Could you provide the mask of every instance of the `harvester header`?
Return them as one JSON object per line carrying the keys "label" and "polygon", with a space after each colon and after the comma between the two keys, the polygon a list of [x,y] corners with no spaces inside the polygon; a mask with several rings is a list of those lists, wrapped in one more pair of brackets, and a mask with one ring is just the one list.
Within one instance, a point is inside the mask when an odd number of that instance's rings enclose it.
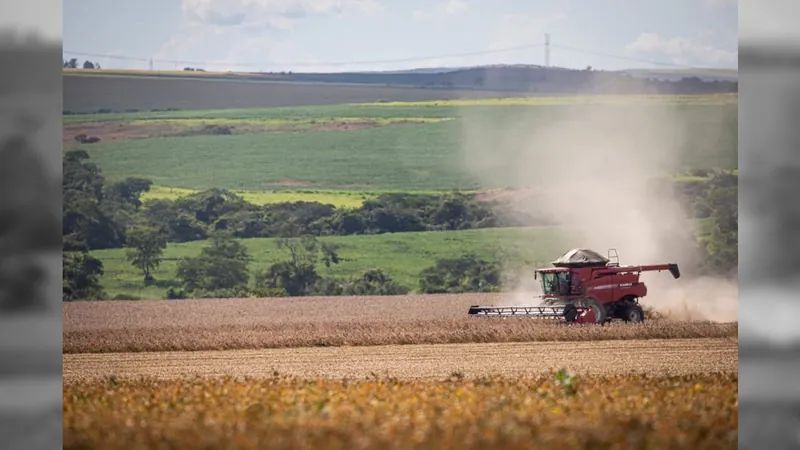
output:
{"label": "harvester header", "polygon": [[680,278],[680,271],[677,263],[642,265],[620,266],[616,249],[609,249],[607,258],[592,250],[579,248],[568,251],[551,263],[555,267],[536,269],[535,277],[540,280],[542,291],[540,298],[541,304],[537,306],[471,306],[468,315],[479,316],[524,316],[562,319],[570,323],[603,323],[615,319],[619,319],[629,322],[640,322],[644,320],[644,314],[638,300],[647,295],[647,286],[639,280],[641,272],[656,271],[669,271],[675,279]]}

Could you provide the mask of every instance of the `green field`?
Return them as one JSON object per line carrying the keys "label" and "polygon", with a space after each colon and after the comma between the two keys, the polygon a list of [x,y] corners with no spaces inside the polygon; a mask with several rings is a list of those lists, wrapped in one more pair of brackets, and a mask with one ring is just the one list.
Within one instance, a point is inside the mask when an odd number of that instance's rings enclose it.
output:
{"label": "green field", "polygon": [[[680,180],[692,179],[687,170],[711,168],[733,169],[737,168],[737,96],[680,97],[676,96],[629,96],[581,97],[556,96],[531,99],[512,98],[395,103],[391,102],[275,108],[147,112],[63,116],[65,125],[130,124],[166,123],[181,126],[213,124],[248,124],[226,136],[201,135],[110,140],[83,146],[109,179],[140,175],[155,183],[144,199],[181,197],[205,188],[231,188],[250,202],[260,205],[288,201],[317,201],[341,207],[355,207],[383,192],[439,192],[457,189],[468,191],[536,185],[536,178],[511,180],[508,173],[547,171],[549,159],[560,151],[560,140],[535,150],[533,159],[528,145],[553,126],[572,125],[582,130],[581,118],[590,113],[614,116],[617,128],[602,129],[612,142],[624,141],[628,134],[637,134],[636,118],[653,113],[668,114],[672,121],[655,134],[665,142],[650,142],[639,134],[637,152],[646,159],[670,148],[678,165],[669,169]],[[419,271],[440,258],[473,252],[488,257],[498,247],[509,251],[511,264],[524,258],[532,262],[545,263],[565,250],[554,229],[533,228],[414,233],[324,238],[341,245],[342,263],[330,269],[330,276],[355,276],[370,268],[382,268],[404,286],[415,289]],[[146,287],[140,274],[125,260],[124,249],[93,251],[106,267],[101,282],[110,296],[123,295],[144,298],[162,298],[173,279],[178,259],[198,254],[206,242],[169,245],[162,268],[155,274],[160,284]],[[254,258],[252,272],[286,257],[270,238],[244,240]],[[370,127],[345,130],[318,130],[316,124],[373,121]],[[273,127],[288,124],[302,124],[306,128],[283,132],[256,130],[260,126]],[[684,131],[681,135],[668,133],[672,126]],[[417,122],[395,125],[402,120]]]}
{"label": "green field", "polygon": [[[328,237],[320,240],[340,245],[338,252],[343,261],[329,270],[322,266],[318,269],[322,275],[340,277],[358,276],[367,269],[376,268],[383,269],[399,283],[413,289],[417,289],[417,277],[421,269],[434,264],[438,258],[457,257],[471,252],[488,258],[498,249],[507,255],[509,263],[545,264],[564,252],[562,233],[553,228],[505,228],[458,231],[405,233],[362,236]],[[124,249],[99,250],[90,253],[104,263],[105,274],[100,281],[111,298],[120,294],[148,299],[164,298],[169,280],[173,279],[179,258],[197,256],[207,243],[203,241],[181,244],[170,244],[164,254],[164,262],[154,274],[161,286],[145,286],[141,274],[126,261]],[[242,239],[254,261],[250,264],[251,274],[257,269],[265,269],[271,264],[288,258],[288,252],[277,249],[274,239]]]}
{"label": "green field", "polygon": [[[255,191],[305,188],[309,189],[362,191],[477,190],[535,184],[536,179],[509,181],[508,173],[532,162],[526,145],[554,126],[568,124],[581,126],[579,117],[590,112],[619,115],[619,128],[608,133],[631,133],[626,122],[651,113],[672,114],[674,122],[669,127],[681,127],[684,137],[666,145],[673,149],[680,164],[672,172],[694,168],[715,168],[732,169],[737,167],[737,108],[735,104],[572,104],[487,106],[478,102],[471,106],[424,104],[374,104],[252,110],[205,111],[97,116],[98,119],[132,120],[179,119],[240,119],[281,120],[353,118],[389,120],[403,118],[453,118],[454,120],[402,125],[389,125],[345,131],[306,131],[295,133],[248,133],[225,136],[170,137],[103,142],[86,147],[92,158],[108,177],[140,176],[152,179],[156,185],[171,188],[194,189],[222,188]],[[545,165],[548,155],[561,151],[557,144],[535,149],[537,158]],[[489,158],[490,162],[477,177],[474,164],[478,158]],[[660,152],[665,144],[642,145],[641,152]],[[75,120],[88,118],[67,115]],[[661,131],[670,140],[672,135]]]}
{"label": "green field", "polygon": [[63,115],[64,124],[95,122],[111,122],[141,120],[188,119],[283,120],[288,118],[303,119],[321,119],[337,117],[378,118],[454,117],[465,107],[470,107],[472,111],[497,113],[499,107],[506,112],[525,111],[527,107],[567,106],[572,105],[632,105],[641,104],[657,106],[738,106],[738,95],[730,94],[685,96],[661,95],[655,96],[635,95],[615,96],[611,95],[579,96],[563,95],[524,97],[499,97],[475,99],[448,99],[417,101],[388,101],[297,106],[239,108],[224,105],[217,109],[191,109],[172,111],[149,111],[118,113]]}

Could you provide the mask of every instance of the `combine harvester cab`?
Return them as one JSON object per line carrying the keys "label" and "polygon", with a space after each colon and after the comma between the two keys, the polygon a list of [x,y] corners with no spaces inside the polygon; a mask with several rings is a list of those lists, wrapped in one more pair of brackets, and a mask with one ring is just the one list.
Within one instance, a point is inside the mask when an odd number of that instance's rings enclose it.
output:
{"label": "combine harvester cab", "polygon": [[681,277],[678,265],[673,263],[635,266],[620,266],[616,249],[610,249],[607,258],[594,251],[586,249],[574,249],[567,252],[552,263],[554,267],[535,270],[535,277],[540,280],[542,291],[541,304],[537,306],[471,306],[468,314],[472,316],[520,316],[555,319],[571,323],[603,323],[616,319],[620,319],[627,322],[642,322],[645,314],[638,301],[647,294],[647,286],[639,280],[641,272],[652,271],[669,271],[675,279]]}

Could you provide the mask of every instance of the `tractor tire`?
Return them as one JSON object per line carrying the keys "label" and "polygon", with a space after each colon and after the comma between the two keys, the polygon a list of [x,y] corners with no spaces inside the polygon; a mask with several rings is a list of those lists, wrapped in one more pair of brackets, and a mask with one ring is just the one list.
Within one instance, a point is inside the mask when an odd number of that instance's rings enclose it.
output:
{"label": "tractor tire", "polygon": [[578,316],[578,312],[577,308],[573,305],[569,304],[565,306],[564,311],[564,318],[567,323],[570,323],[575,322]]}
{"label": "tractor tire", "polygon": [[622,318],[626,322],[639,323],[644,321],[644,314],[643,310],[640,305],[636,304],[630,304],[625,307]]}
{"label": "tractor tire", "polygon": [[584,300],[585,307],[589,307],[593,310],[595,317],[595,323],[600,324],[605,324],[608,320],[608,313],[604,305],[591,298]]}

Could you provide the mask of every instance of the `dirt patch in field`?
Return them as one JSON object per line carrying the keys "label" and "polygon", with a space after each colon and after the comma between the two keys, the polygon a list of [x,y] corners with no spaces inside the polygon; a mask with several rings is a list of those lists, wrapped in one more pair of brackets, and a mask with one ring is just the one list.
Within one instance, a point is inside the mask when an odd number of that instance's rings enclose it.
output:
{"label": "dirt patch in field", "polygon": [[200,352],[126,353],[64,355],[63,374],[65,381],[78,380],[116,376],[120,378],[146,376],[168,379],[188,378],[197,376],[270,377],[276,372],[285,375],[314,378],[319,377],[340,378],[369,376],[373,374],[402,378],[441,378],[457,371],[468,377],[495,375],[532,375],[564,367],[573,372],[591,374],[615,374],[646,373],[650,375],[725,372],[736,372],[738,365],[738,342],[734,339],[675,340],[633,340],[625,341],[522,343],[432,345],[247,350]]}
{"label": "dirt patch in field", "polygon": [[64,145],[71,146],[76,144],[75,137],[79,135],[93,136],[99,138],[101,142],[164,137],[173,137],[207,135],[285,133],[315,131],[351,131],[386,126],[417,124],[422,122],[410,120],[384,121],[319,121],[311,120],[279,122],[237,121],[211,122],[172,120],[145,120],[140,121],[64,124],[62,140]]}
{"label": "dirt patch in field", "polygon": [[356,183],[354,184],[348,184],[336,186],[339,188],[342,189],[372,189],[376,187],[376,186],[372,184],[362,183]]}
{"label": "dirt patch in field", "polygon": [[[362,121],[358,122],[340,122],[316,124],[310,128],[314,131],[346,131],[359,130],[381,126],[378,122],[372,121]],[[409,124],[414,122],[406,121],[389,122],[389,124],[394,125]]]}
{"label": "dirt patch in field", "polygon": [[94,136],[100,138],[100,142],[137,139],[153,137],[154,129],[151,127],[146,127],[127,123],[110,122],[106,123],[90,123],[74,125],[66,124],[63,128],[63,132],[62,141],[65,146],[77,144],[75,137],[79,135]]}

